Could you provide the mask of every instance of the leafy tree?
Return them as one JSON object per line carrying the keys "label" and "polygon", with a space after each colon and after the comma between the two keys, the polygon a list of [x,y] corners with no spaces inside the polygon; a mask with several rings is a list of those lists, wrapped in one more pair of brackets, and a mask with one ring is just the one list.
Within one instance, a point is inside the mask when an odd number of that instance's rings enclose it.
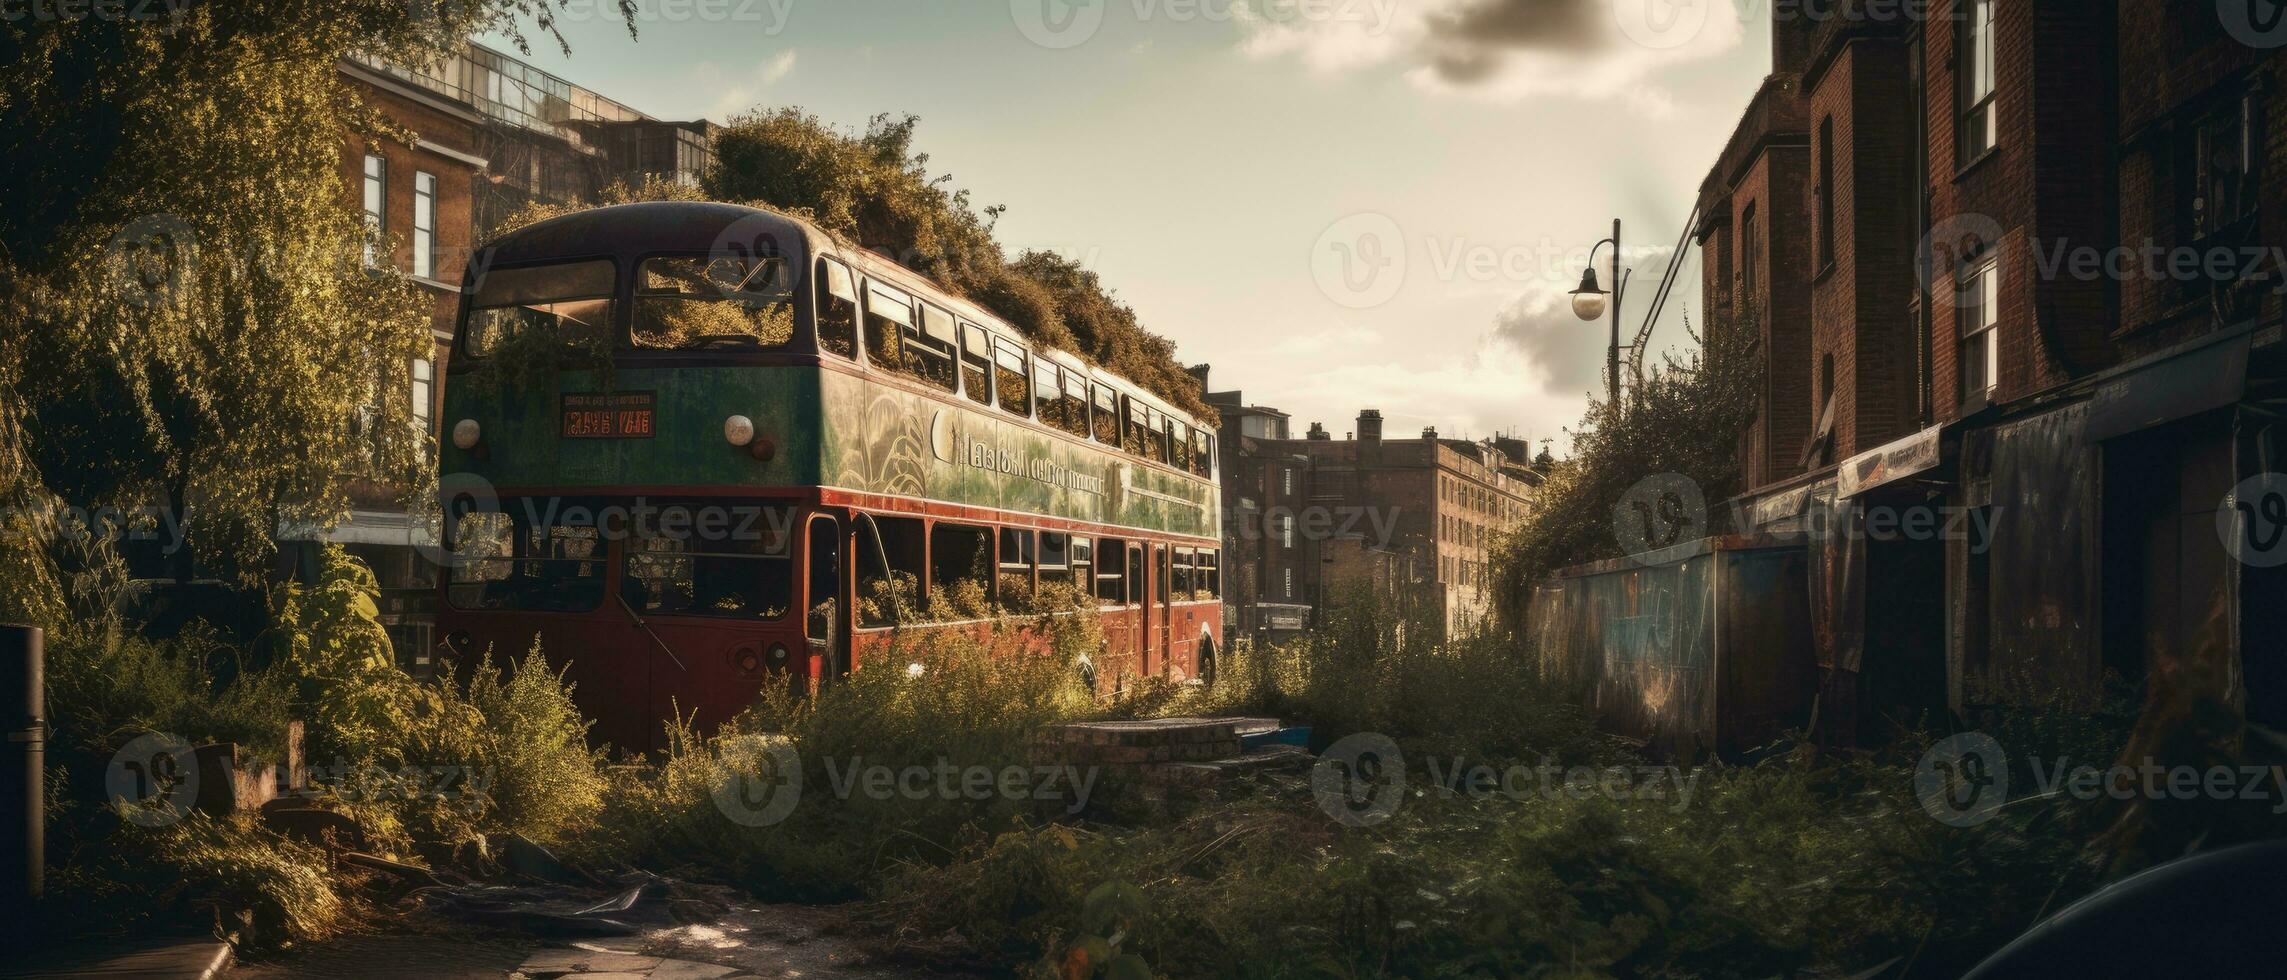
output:
{"label": "leafy tree", "polygon": [[1696,484],[1710,506],[1711,533],[1715,533],[1713,506],[1743,490],[1737,450],[1740,437],[1754,418],[1762,376],[1758,338],[1747,323],[1712,325],[1701,349],[1669,360],[1625,394],[1626,408],[1593,399],[1578,429],[1572,431],[1574,451],[1570,457],[1536,465],[1547,477],[1527,518],[1500,540],[1494,556],[1495,607],[1500,623],[1512,629],[1522,626],[1534,588],[1563,567],[1622,556],[1626,551],[1617,539],[1614,512],[1631,486],[1659,474],[1679,474]]}
{"label": "leafy tree", "polygon": [[476,30],[516,31],[527,21],[551,38],[561,0],[179,0],[124,14],[100,4],[78,16],[12,18],[0,25],[0,168],[14,183],[0,198],[0,402],[0,487],[19,530],[0,559],[33,573],[8,575],[0,606],[51,618],[59,574],[101,559],[69,554],[72,528],[49,519],[60,505],[88,512],[165,502],[192,548],[178,555],[177,574],[188,574],[190,553],[244,579],[258,576],[280,525],[325,526],[346,512],[345,480],[363,475],[400,483],[413,473],[423,443],[404,397],[406,361],[428,351],[427,320],[419,292],[397,272],[364,269],[365,230],[342,181],[343,134],[408,140],[358,100],[337,69],[341,58],[362,54],[407,61],[436,57]]}
{"label": "leafy tree", "polygon": [[862,135],[843,134],[797,108],[781,108],[735,117],[716,141],[716,166],[702,181],[706,195],[720,200],[756,202],[805,217],[831,233],[893,259],[993,311],[1039,345],[1073,351],[1127,377],[1202,420],[1216,417],[1204,402],[1198,384],[1175,357],[1173,343],[1141,326],[1131,309],[1118,303],[1094,273],[1057,254],[1033,251],[1010,263],[992,232],[1002,207],[975,208],[965,190],[948,190],[949,176],[928,173],[928,156],[912,149],[917,117],[876,116]]}

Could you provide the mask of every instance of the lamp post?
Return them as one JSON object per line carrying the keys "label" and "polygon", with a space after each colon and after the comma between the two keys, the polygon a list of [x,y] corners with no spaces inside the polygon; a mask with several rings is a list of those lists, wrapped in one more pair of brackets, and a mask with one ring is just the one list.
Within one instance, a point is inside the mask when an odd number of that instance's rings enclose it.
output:
{"label": "lamp post", "polygon": [[[1575,313],[1582,321],[1591,322],[1609,313],[1611,335],[1607,365],[1609,396],[1616,412],[1620,406],[1620,376],[1619,369],[1621,300],[1625,290],[1620,263],[1621,221],[1614,218],[1612,236],[1593,245],[1579,288],[1570,293]],[[1595,252],[1607,244],[1611,245],[1611,274],[1614,286],[1610,293],[1600,288],[1594,264]]]}

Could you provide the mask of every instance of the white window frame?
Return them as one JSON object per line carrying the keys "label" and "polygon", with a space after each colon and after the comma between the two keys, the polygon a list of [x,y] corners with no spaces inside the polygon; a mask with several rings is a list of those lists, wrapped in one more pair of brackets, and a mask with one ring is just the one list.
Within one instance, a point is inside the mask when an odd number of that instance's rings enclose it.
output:
{"label": "white window frame", "polygon": [[412,416],[417,432],[427,434],[432,431],[435,383],[434,362],[427,358],[417,358],[412,362],[410,371],[411,385],[410,393]]}
{"label": "white window frame", "polygon": [[1961,0],[1964,15],[1956,61],[1956,70],[1959,77],[1956,138],[1959,145],[1959,164],[1966,165],[1975,161],[1999,145],[1995,104],[1998,87],[1994,13],[1996,0]]}
{"label": "white window frame", "polygon": [[[1999,372],[1998,341],[1999,272],[1998,256],[1990,252],[1966,263],[1961,271],[1957,294],[1962,300],[1957,309],[1957,328],[1960,334],[1961,362],[1957,367],[1962,380],[1962,401],[1976,394],[1990,395],[1997,389]],[[1970,375],[1967,369],[1973,344],[1984,375],[1982,387],[1973,389],[1968,382]]]}
{"label": "white window frame", "polygon": [[437,175],[423,171],[416,171],[413,184],[412,275],[424,278],[435,279]]}
{"label": "white window frame", "polygon": [[387,160],[380,155],[369,152],[363,156],[362,203],[367,235],[363,253],[365,265],[370,268],[380,264],[380,243],[387,229],[386,217],[387,201]]}

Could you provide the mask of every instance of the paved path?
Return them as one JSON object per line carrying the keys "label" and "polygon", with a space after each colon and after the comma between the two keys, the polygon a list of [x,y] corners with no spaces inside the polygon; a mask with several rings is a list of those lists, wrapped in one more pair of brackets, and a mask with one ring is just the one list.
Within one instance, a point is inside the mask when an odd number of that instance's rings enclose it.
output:
{"label": "paved path", "polygon": [[211,937],[157,937],[139,940],[122,940],[114,944],[77,944],[64,949],[48,951],[21,959],[11,956],[0,962],[0,978],[109,978],[113,980],[206,980],[228,970],[233,955],[230,945]]}

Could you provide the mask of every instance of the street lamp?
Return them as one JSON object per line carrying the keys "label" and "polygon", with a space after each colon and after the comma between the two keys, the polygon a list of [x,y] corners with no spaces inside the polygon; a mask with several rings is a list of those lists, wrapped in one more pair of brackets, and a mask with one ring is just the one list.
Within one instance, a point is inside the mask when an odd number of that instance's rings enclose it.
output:
{"label": "street lamp", "polygon": [[[1592,246],[1580,287],[1571,293],[1574,312],[1582,321],[1591,322],[1609,313],[1611,337],[1607,361],[1609,396],[1616,412],[1620,404],[1620,380],[1619,369],[1621,301],[1624,293],[1624,280],[1620,262],[1621,220],[1614,219],[1612,236]],[[1596,251],[1608,244],[1612,247],[1611,273],[1615,286],[1609,293],[1600,288],[1594,266]]]}

